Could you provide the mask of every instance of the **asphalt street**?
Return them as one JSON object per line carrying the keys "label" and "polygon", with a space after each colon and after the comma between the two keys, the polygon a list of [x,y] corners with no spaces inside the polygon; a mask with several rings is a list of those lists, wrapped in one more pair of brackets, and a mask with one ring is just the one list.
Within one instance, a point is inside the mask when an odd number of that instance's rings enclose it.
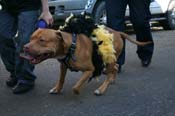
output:
{"label": "asphalt street", "polygon": [[[34,90],[28,93],[20,95],[14,95],[11,90],[11,88],[9,88],[5,85],[5,81],[9,75],[1,61],[0,62],[0,116],[175,116],[175,31],[168,31],[160,30],[158,31],[153,31],[153,35],[155,44],[155,49],[151,65],[147,68],[142,67],[138,58],[136,54],[136,45],[131,43],[127,42],[126,49],[126,62],[124,66],[115,83],[110,86],[107,91],[103,96],[97,96],[93,95],[93,91],[101,84],[105,77],[102,75],[99,82],[93,81],[89,83],[86,83],[81,92],[80,95],[74,95],[72,91],[72,87],[79,78],[82,72],[68,72],[64,86],[63,92],[58,95],[52,95],[48,93],[49,91],[54,85],[58,77],[59,71],[59,64],[56,60],[52,59],[47,60],[37,65],[36,66],[35,73],[37,77]],[[130,37],[135,37],[135,35],[131,33]]]}

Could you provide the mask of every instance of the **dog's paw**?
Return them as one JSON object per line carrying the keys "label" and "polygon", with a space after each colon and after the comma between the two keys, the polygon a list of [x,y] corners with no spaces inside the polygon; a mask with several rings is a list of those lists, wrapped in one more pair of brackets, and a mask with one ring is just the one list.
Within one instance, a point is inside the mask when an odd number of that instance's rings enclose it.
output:
{"label": "dog's paw", "polygon": [[80,93],[80,92],[77,88],[73,87],[73,90],[74,94],[79,95]]}
{"label": "dog's paw", "polygon": [[115,84],[117,82],[115,80],[111,80],[110,84]]}
{"label": "dog's paw", "polygon": [[101,90],[96,89],[94,92],[95,95],[98,96],[102,95],[103,94],[99,91]]}
{"label": "dog's paw", "polygon": [[57,94],[61,92],[56,89],[57,88],[52,88],[49,92],[51,94]]}

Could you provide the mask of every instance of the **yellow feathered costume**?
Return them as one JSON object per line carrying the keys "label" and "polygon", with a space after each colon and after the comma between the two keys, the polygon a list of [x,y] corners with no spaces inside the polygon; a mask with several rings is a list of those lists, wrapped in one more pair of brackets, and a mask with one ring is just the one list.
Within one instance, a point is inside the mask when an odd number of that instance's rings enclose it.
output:
{"label": "yellow feathered costume", "polygon": [[113,44],[113,34],[110,33],[106,30],[104,25],[98,25],[98,28],[93,31],[92,35],[95,35],[95,37],[92,37],[92,40],[96,41],[96,42],[98,46],[98,43],[102,42],[99,46],[99,50],[98,50],[100,55],[101,55],[103,60],[105,64],[116,62],[115,52]]}

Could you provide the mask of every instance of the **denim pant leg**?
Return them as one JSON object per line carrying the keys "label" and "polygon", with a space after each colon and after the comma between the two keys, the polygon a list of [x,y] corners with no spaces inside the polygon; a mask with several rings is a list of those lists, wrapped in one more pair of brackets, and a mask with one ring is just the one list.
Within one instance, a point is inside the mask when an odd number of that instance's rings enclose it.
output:
{"label": "denim pant leg", "polygon": [[26,12],[21,12],[18,16],[18,37],[17,41],[16,60],[16,74],[19,81],[19,82],[24,83],[33,83],[36,77],[33,72],[34,68],[34,65],[30,64],[29,61],[22,59],[19,56],[22,51],[23,53],[23,46],[27,43],[29,42],[31,34],[36,30],[36,24],[39,14],[39,12],[37,11],[24,11]]}
{"label": "denim pant leg", "polygon": [[[150,11],[149,10],[150,0],[129,0],[130,14],[132,23],[133,23],[134,28],[136,32],[136,37],[138,41],[151,41],[153,42],[152,34],[151,33],[149,21],[151,17]],[[137,48],[137,52],[138,56],[141,60],[151,60],[153,53],[154,47],[154,43],[147,45],[143,47],[142,46],[138,46]]]}
{"label": "denim pant leg", "polygon": [[[125,12],[128,0],[106,0],[106,4],[107,18],[107,26],[117,31],[124,31],[125,14]],[[119,65],[123,65],[125,61],[125,40],[123,40],[124,42],[124,47],[119,57],[117,62]]]}
{"label": "denim pant leg", "polygon": [[4,10],[0,10],[0,55],[3,62],[8,72],[10,72],[10,76],[14,78],[16,77],[15,74],[15,50],[16,50],[14,41],[13,39],[17,31],[17,25],[16,18],[8,13],[8,12]]}

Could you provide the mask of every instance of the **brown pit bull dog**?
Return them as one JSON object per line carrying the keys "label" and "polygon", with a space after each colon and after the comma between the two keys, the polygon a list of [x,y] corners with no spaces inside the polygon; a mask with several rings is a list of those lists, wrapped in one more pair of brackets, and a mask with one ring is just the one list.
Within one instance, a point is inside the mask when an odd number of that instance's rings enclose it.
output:
{"label": "brown pit bull dog", "polygon": [[[67,54],[72,44],[72,34],[58,30],[48,29],[37,29],[32,35],[29,43],[24,46],[24,50],[27,55],[28,56],[22,56],[27,59],[32,63],[37,64],[46,59],[50,58],[54,58],[61,62],[60,63],[60,77],[56,84],[54,88],[50,90],[50,93],[60,93],[63,87],[67,70],[70,67],[75,70],[82,71],[83,73],[79,80],[76,83],[73,87],[73,91],[75,94],[79,94],[83,84],[91,77],[95,69],[95,68],[92,62],[93,43],[92,42],[88,37],[83,34],[77,34],[76,37],[76,47],[73,55],[76,59],[71,58],[66,61],[69,65],[69,67],[68,68],[64,61],[63,63],[61,60],[66,57]],[[148,44],[151,42],[139,42],[132,39],[126,34],[124,33],[115,31],[109,28],[105,28],[111,33],[113,33],[114,37],[113,43],[115,51],[115,55],[117,59],[119,56],[123,47],[123,40],[121,39],[126,39],[133,43],[137,45],[143,46]],[[106,69],[106,73],[107,77],[99,88],[97,88],[94,92],[95,95],[100,95],[104,94],[105,91],[110,83],[114,81],[117,75],[117,66],[115,62],[110,64],[109,64],[105,67]]]}

